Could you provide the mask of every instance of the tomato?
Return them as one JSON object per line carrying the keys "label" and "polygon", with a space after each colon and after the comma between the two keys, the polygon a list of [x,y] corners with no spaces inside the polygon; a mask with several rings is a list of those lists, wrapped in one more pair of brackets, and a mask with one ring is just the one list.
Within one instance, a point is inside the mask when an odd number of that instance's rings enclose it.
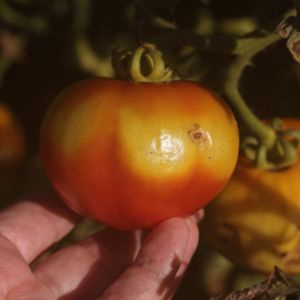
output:
{"label": "tomato", "polygon": [[1,166],[9,164],[18,162],[23,157],[25,149],[25,141],[23,131],[12,111],[4,104],[0,102],[0,164]]}
{"label": "tomato", "polygon": [[237,160],[238,148],[238,131],[235,118],[227,106],[208,90],[195,84],[187,82],[155,83],[137,83],[111,79],[98,78],[80,82],[68,88],[56,99],[46,115],[41,134],[41,151],[46,172],[58,192],[66,203],[79,213],[113,227],[124,230],[149,227],[165,219],[175,216],[184,216],[195,212],[211,200],[225,185],[232,173]]}
{"label": "tomato", "polygon": [[[286,272],[291,274],[300,272],[300,171],[300,159],[292,167],[277,171],[260,170],[249,164],[244,158],[240,157],[235,171],[227,186],[217,198],[206,208],[206,215],[203,225],[203,233],[213,246],[236,264],[249,268],[262,273],[269,273],[273,271],[275,265]],[[300,130],[300,120],[285,119],[284,123],[286,127]]]}
{"label": "tomato", "polygon": [[20,164],[24,157],[26,146],[24,134],[23,130],[18,121],[15,115],[11,109],[6,105],[2,102],[0,102],[0,192],[1,196],[0,203],[0,210],[4,207],[14,199],[15,199],[18,192],[18,185],[20,177],[18,174],[20,173]]}

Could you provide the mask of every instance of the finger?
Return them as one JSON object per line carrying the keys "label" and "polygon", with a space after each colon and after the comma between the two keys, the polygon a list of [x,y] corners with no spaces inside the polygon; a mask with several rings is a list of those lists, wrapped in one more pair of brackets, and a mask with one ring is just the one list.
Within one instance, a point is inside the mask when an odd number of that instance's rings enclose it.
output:
{"label": "finger", "polygon": [[79,217],[68,209],[65,205],[61,203],[54,194],[47,193],[28,196],[19,202],[0,213],[0,233],[14,244],[27,262],[31,262],[38,255],[51,245],[59,240],[71,230],[76,222],[79,221]]}
{"label": "finger", "polygon": [[0,299],[20,300],[24,300],[28,299],[32,300],[36,299],[51,300],[55,299],[53,295],[51,295],[45,286],[44,286],[39,282],[37,282],[30,269],[28,265],[24,259],[13,244],[9,240],[4,237],[0,235],[0,249],[1,247],[0,256]]}
{"label": "finger", "polygon": [[205,214],[204,209],[201,209],[192,215],[187,218],[192,222],[193,222],[197,224],[198,223],[203,219]]}
{"label": "finger", "polygon": [[135,261],[130,268],[126,270],[116,282],[108,288],[99,300],[129,300],[133,299],[146,300],[150,299],[155,300],[169,299],[174,293],[183,273],[191,259],[198,242],[198,229],[195,223],[190,220],[186,220],[179,218],[174,218],[164,222],[154,229],[144,241],[142,248]]}
{"label": "finger", "polygon": [[139,232],[121,232],[107,228],[93,236],[77,244],[60,250],[48,258],[33,270],[38,279],[46,285],[57,298],[66,300],[69,299],[75,300],[90,299],[96,299],[108,286],[114,282],[127,267],[133,262],[140,247],[140,241],[141,237]]}
{"label": "finger", "polygon": [[190,229],[190,233],[189,242],[185,252],[184,258],[180,267],[176,275],[176,280],[174,280],[173,285],[171,288],[170,296],[172,296],[178,287],[182,280],[188,266],[191,260],[198,245],[199,239],[199,231],[197,227],[196,228],[195,223],[196,225],[198,220],[202,220],[203,216],[203,209],[202,211],[198,213],[191,218],[188,218],[187,222],[191,222],[188,225]]}

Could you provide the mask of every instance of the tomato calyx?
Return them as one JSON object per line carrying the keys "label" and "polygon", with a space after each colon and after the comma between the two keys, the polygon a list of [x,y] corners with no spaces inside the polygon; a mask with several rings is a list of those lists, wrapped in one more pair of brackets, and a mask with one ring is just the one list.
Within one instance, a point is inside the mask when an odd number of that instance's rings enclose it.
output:
{"label": "tomato calyx", "polygon": [[257,168],[267,170],[271,170],[275,171],[290,167],[296,163],[298,159],[298,152],[300,144],[300,131],[295,129],[285,129],[283,123],[280,119],[276,118],[272,120],[270,127],[276,133],[276,138],[272,145],[267,145],[252,135],[245,136],[242,140],[241,147],[244,156],[249,160],[255,164]]}
{"label": "tomato calyx", "polygon": [[119,49],[115,51],[112,56],[112,64],[117,76],[125,80],[131,80],[135,82],[169,82],[172,78],[172,72],[169,68],[165,63],[162,52],[157,49],[153,44],[149,44],[145,43],[137,48],[133,51],[121,50]]}

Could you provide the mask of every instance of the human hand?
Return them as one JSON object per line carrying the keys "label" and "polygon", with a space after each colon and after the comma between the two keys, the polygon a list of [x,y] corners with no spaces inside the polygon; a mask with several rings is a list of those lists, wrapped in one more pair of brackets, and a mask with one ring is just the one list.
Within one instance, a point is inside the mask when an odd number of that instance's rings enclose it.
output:
{"label": "human hand", "polygon": [[201,213],[189,218],[173,218],[163,222],[149,232],[141,231],[123,232],[107,228],[76,244],[61,249],[45,259],[32,270],[29,265],[37,256],[68,233],[80,219],[76,214],[72,212],[51,194],[41,194],[28,197],[0,213],[0,299],[13,300],[52,300],[56,299],[65,300],[134,300],[166,300],[172,297],[195,250],[198,243],[198,229],[196,223],[201,217]]}

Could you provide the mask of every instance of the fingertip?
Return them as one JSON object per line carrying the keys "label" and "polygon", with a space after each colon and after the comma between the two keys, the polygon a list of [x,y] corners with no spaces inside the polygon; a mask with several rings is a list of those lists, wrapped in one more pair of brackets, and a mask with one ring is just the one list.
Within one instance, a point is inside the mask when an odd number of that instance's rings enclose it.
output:
{"label": "fingertip", "polygon": [[177,287],[182,278],[182,275],[186,269],[192,257],[198,242],[198,228],[196,223],[186,218],[172,218],[163,222],[154,228],[145,239],[142,244],[142,248],[133,264],[122,275],[104,294],[101,300],[113,300],[118,299],[121,293],[124,299],[149,299],[154,300],[169,299],[174,294]]}
{"label": "fingertip", "polygon": [[189,216],[188,219],[193,222],[197,224],[198,223],[204,218],[205,212],[204,214],[204,210],[203,208],[201,209],[192,215]]}
{"label": "fingertip", "polygon": [[188,217],[185,221],[187,225],[189,232],[189,237],[188,241],[184,255],[183,263],[184,265],[189,263],[198,245],[199,241],[199,228],[197,224],[193,219],[189,218]]}

